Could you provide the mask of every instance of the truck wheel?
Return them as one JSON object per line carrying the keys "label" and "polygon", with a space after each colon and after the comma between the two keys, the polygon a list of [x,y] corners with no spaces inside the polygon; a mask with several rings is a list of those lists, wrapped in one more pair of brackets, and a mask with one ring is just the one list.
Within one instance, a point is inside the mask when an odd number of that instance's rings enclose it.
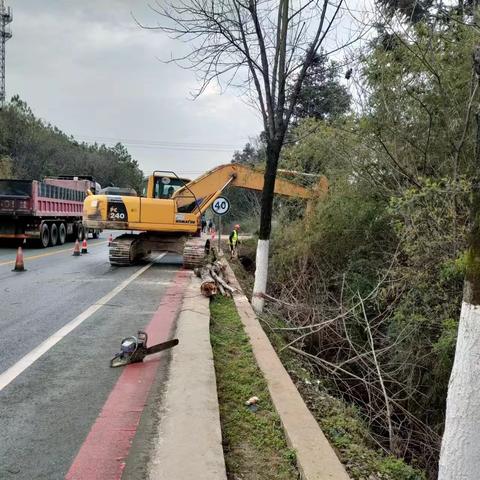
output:
{"label": "truck wheel", "polygon": [[85,231],[84,227],[80,224],[77,228],[77,239],[81,242],[84,240],[85,236]]}
{"label": "truck wheel", "polygon": [[49,246],[50,240],[50,230],[48,224],[44,223],[41,225],[40,232],[40,244],[43,248],[47,248]]}
{"label": "truck wheel", "polygon": [[66,228],[64,223],[60,223],[58,229],[58,242],[61,246],[62,245],[65,243],[66,239]]}
{"label": "truck wheel", "polygon": [[50,243],[53,247],[54,246],[57,244],[58,240],[58,228],[56,224],[52,223],[50,229]]}
{"label": "truck wheel", "polygon": [[94,230],[92,234],[92,238],[94,239],[98,239],[99,237],[99,232],[95,230]]}

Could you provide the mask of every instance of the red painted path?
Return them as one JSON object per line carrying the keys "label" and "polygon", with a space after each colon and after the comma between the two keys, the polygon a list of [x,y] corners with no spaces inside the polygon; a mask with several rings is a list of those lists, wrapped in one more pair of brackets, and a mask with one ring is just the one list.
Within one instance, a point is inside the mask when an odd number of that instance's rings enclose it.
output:
{"label": "red painted path", "polygon": [[[134,364],[123,367],[123,371],[79,451],[65,478],[69,480],[119,480],[125,467],[125,461],[137,430],[141,415],[145,406],[149,392],[155,378],[160,361],[152,359],[143,363]],[[190,273],[186,271],[178,271],[172,282],[172,286],[167,289],[160,305],[146,329],[150,346],[169,339],[182,302],[184,289],[188,280]]]}

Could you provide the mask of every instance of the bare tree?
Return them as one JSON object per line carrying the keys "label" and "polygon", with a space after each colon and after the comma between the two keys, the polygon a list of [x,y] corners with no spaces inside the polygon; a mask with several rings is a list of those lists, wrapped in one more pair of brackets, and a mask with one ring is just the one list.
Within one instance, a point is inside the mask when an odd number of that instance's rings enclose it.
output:
{"label": "bare tree", "polygon": [[188,50],[185,55],[172,59],[183,67],[194,69],[201,77],[200,95],[213,81],[221,85],[240,87],[259,110],[262,116],[266,142],[266,155],[267,159],[262,197],[259,236],[256,259],[256,270],[252,304],[257,312],[262,312],[267,280],[269,244],[271,225],[273,195],[278,163],[288,126],[304,80],[318,52],[329,46],[338,51],[338,45],[329,44],[329,33],[333,32],[345,8],[346,0],[172,0],[163,2],[157,1],[156,5],[150,7],[161,16],[160,25],[146,28],[158,29],[186,43]]}

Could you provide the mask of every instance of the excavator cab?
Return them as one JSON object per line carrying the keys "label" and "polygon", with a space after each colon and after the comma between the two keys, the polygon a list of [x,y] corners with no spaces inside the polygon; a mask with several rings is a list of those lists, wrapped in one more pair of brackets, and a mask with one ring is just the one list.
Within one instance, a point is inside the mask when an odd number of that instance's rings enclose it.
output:
{"label": "excavator cab", "polygon": [[149,177],[144,190],[145,192],[143,196],[148,198],[165,199],[172,198],[175,192],[190,182],[190,180],[181,178],[176,175],[172,172],[163,172],[155,171],[154,174]]}
{"label": "excavator cab", "polygon": [[[154,225],[161,231],[186,231],[190,233],[195,233],[198,228],[199,221],[196,214],[190,210],[186,211],[182,206],[179,206],[179,201],[185,199],[190,204],[196,205],[195,195],[187,186],[190,180],[178,177],[174,172],[166,171],[156,171],[149,177],[146,189],[146,196],[139,199],[139,222],[148,226]],[[181,195],[176,194],[181,190]]]}

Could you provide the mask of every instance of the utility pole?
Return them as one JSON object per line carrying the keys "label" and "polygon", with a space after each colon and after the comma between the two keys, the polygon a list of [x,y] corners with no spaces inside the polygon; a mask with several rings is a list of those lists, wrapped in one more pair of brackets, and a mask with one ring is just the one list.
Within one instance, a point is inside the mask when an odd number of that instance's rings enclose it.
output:
{"label": "utility pole", "polygon": [[12,22],[13,18],[12,13],[10,7],[5,7],[4,0],[0,0],[0,109],[3,108],[6,96],[5,91],[5,46],[8,39],[12,37],[12,34],[10,30],[7,25]]}

